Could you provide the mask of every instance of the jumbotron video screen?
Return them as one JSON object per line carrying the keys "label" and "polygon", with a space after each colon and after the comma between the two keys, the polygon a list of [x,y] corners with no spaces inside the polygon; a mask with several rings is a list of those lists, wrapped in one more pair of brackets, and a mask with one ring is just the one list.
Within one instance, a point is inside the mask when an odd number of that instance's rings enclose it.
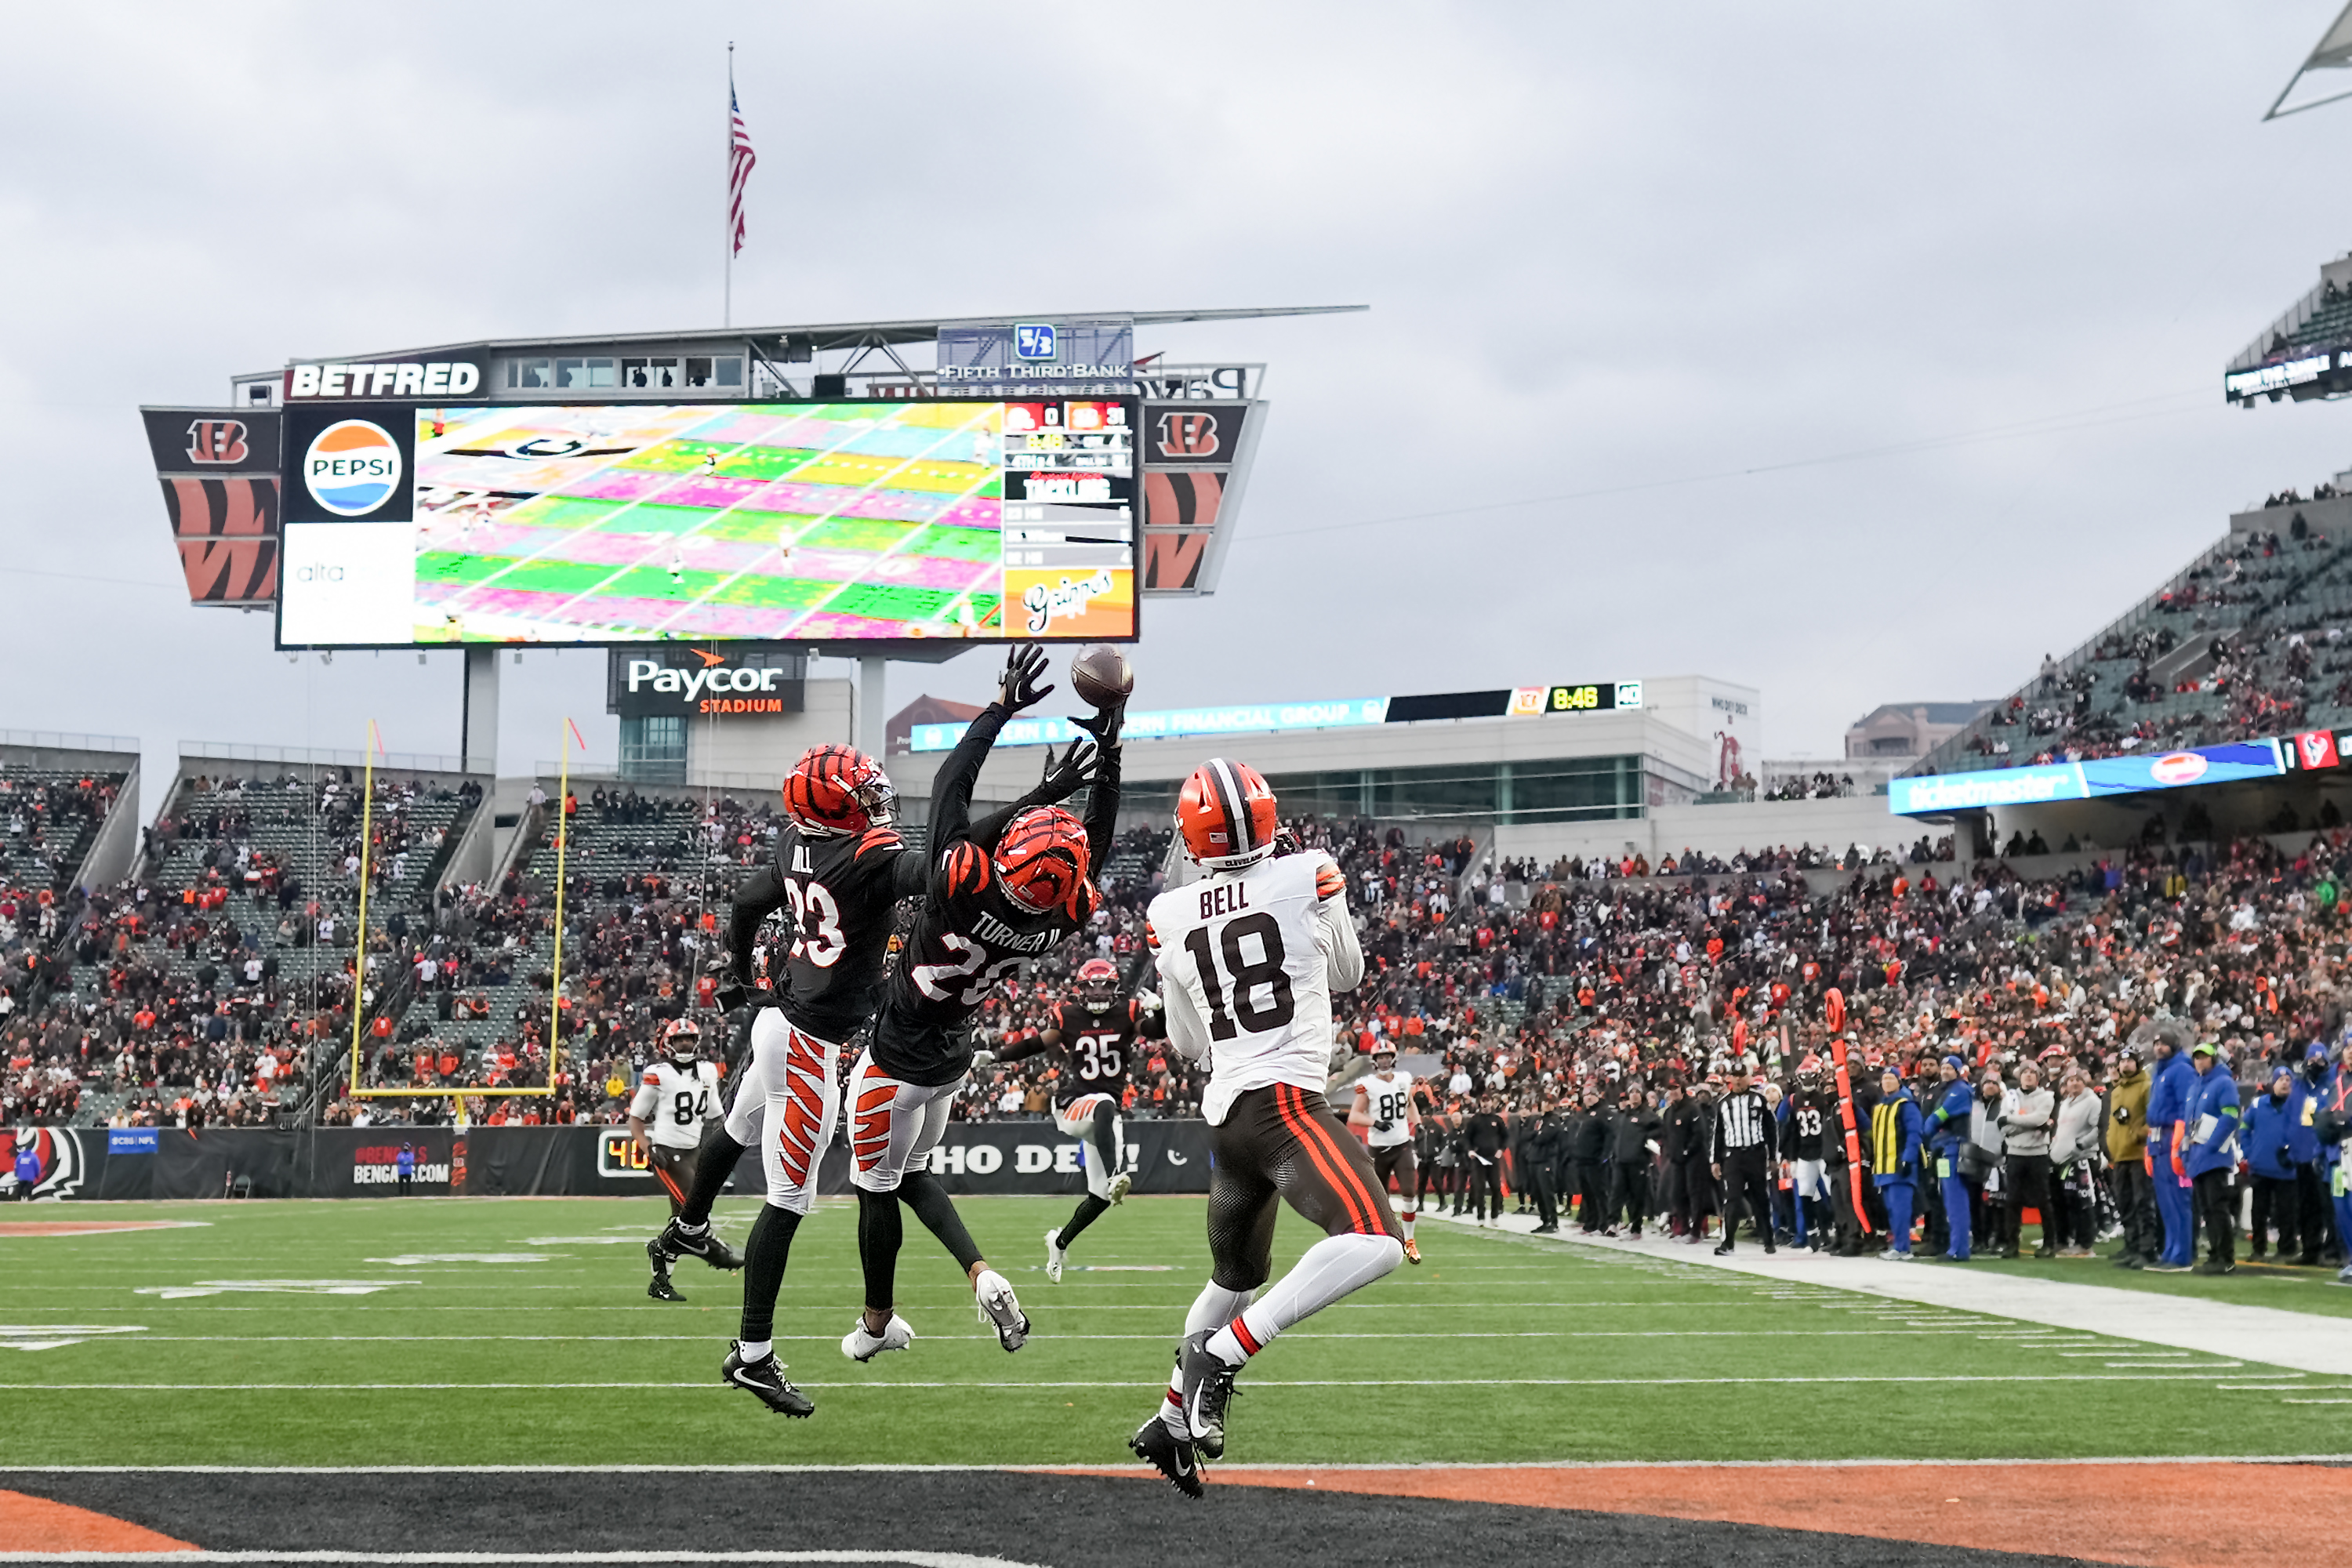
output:
{"label": "jumbotron video screen", "polygon": [[945,637],[1118,640],[1136,636],[1137,405],[1129,399],[494,405],[453,407],[353,404],[289,410],[280,647],[288,647]]}

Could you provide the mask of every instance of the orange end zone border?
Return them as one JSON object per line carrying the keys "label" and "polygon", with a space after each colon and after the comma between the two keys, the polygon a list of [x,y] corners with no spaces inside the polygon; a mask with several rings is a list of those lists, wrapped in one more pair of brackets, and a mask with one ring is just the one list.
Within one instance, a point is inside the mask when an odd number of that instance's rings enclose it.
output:
{"label": "orange end zone border", "polygon": [[0,1490],[0,1540],[10,1551],[31,1552],[163,1552],[200,1551],[192,1544],[101,1513],[12,1491]]}
{"label": "orange end zone border", "polygon": [[[1209,1485],[1314,1489],[1718,1521],[2164,1568],[2270,1568],[2271,1564],[2342,1562],[2352,1533],[2352,1466],[2187,1461],[2180,1464],[2029,1463],[1951,1465],[1723,1466],[1349,1468],[1203,1467]],[[1088,1469],[1078,1473],[1123,1475],[1160,1484],[1149,1471]]]}
{"label": "orange end zone border", "polygon": [[0,1222],[0,1237],[75,1236],[173,1228],[200,1227],[209,1222],[174,1221],[16,1221]]}

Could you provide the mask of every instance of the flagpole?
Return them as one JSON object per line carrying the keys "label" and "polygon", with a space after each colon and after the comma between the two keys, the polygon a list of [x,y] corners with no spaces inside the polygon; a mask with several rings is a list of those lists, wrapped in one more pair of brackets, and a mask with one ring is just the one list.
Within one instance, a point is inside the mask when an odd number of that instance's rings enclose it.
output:
{"label": "flagpole", "polygon": [[731,327],[731,267],[735,248],[732,218],[732,174],[736,106],[732,70],[734,42],[728,43],[728,76],[729,98],[722,183],[728,194],[721,209],[725,216],[722,226],[725,251],[722,304],[722,328]]}

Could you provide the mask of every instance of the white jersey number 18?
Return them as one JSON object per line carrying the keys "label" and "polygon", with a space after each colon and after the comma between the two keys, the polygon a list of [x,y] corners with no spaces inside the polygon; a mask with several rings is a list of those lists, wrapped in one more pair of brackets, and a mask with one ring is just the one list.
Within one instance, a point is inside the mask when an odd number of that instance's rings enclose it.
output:
{"label": "white jersey number 18", "polygon": [[[1235,918],[1224,925],[1215,949],[1222,949],[1224,971],[1231,975],[1231,1011],[1226,1001],[1226,981],[1220,972],[1208,928],[1197,926],[1185,936],[1184,947],[1195,964],[1209,1013],[1213,1039],[1234,1039],[1239,1032],[1265,1033],[1288,1026],[1295,1011],[1291,982],[1284,969],[1286,956],[1278,923],[1271,913],[1255,912]],[[1256,938],[1261,954],[1253,961],[1244,950],[1244,940]],[[1256,993],[1265,987],[1267,998],[1261,1004]]]}

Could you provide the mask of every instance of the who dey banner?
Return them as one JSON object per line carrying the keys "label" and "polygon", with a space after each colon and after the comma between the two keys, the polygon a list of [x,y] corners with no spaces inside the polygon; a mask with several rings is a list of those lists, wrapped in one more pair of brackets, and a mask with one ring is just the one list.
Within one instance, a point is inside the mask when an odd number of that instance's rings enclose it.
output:
{"label": "who dey banner", "polygon": [[[381,1127],[289,1130],[230,1128],[137,1130],[27,1129],[18,1131],[0,1169],[0,1197],[17,1197],[14,1155],[30,1153],[33,1199],[198,1199],[235,1194],[262,1198],[421,1196],[653,1196],[661,1192],[625,1127],[573,1126]],[[952,1194],[1076,1195],[1086,1189],[1080,1146],[1041,1121],[950,1122],[929,1165]],[[1205,1193],[1211,1166],[1206,1123],[1196,1121],[1129,1121],[1125,1125],[1125,1166],[1139,1194]],[[837,1142],[827,1150],[820,1169],[819,1190],[834,1196],[850,1193],[847,1150]],[[756,1149],[739,1162],[731,1190],[740,1196],[760,1194],[764,1184]],[[408,1151],[411,1180],[404,1189],[398,1179],[403,1146]]]}
{"label": "who dey banner", "polygon": [[2274,778],[2285,771],[2278,741],[2265,739],[2170,752],[1895,779],[1889,785],[1890,810],[1895,815],[1912,816],[2083,800],[2183,787]]}

